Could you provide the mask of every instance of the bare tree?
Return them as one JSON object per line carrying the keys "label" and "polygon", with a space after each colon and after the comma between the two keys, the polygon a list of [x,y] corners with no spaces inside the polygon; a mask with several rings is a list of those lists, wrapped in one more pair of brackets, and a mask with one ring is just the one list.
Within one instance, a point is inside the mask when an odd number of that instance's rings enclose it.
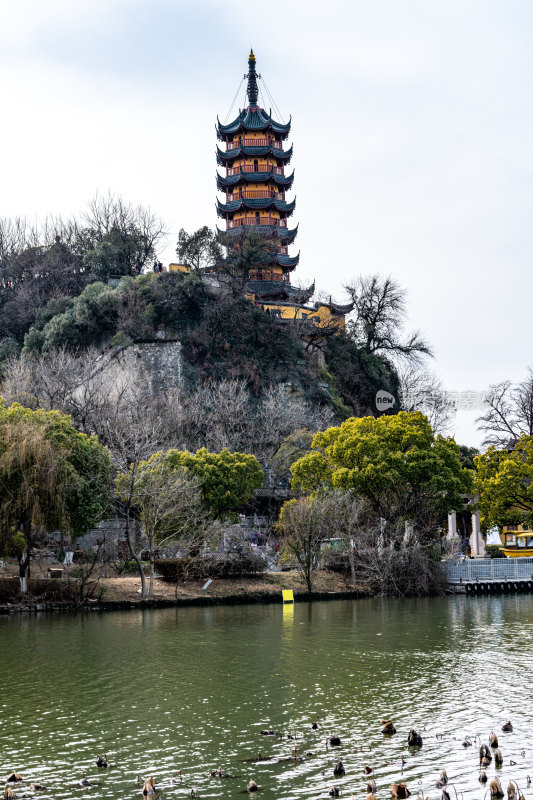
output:
{"label": "bare tree", "polygon": [[105,196],[96,194],[87,205],[87,210],[81,214],[81,221],[97,234],[101,240],[111,231],[116,228],[125,231],[136,229],[144,236],[146,245],[146,252],[155,249],[165,235],[164,222],[149,209],[141,205],[135,206],[127,202],[121,197],[110,192]]}
{"label": "bare tree", "polygon": [[91,426],[102,442],[108,446],[118,473],[128,477],[122,483],[121,491],[117,498],[118,509],[124,520],[124,530],[129,551],[136,564],[141,581],[141,598],[147,597],[146,581],[142,559],[143,544],[141,534],[140,510],[136,501],[136,488],[140,464],[168,442],[169,431],[167,413],[160,413],[165,406],[157,402],[141,372],[132,371],[128,378],[115,386],[115,392],[106,392],[105,396],[101,396],[101,405],[92,412]]}
{"label": "bare tree", "polygon": [[295,561],[298,570],[304,579],[309,592],[312,592],[313,575],[320,566],[324,558],[324,546],[331,538],[344,539],[344,551],[348,556],[353,586],[356,578],[354,554],[357,544],[360,530],[368,524],[369,512],[368,504],[351,491],[326,490],[311,496],[288,501],[283,505],[277,526],[281,534],[281,546]]}
{"label": "bare tree", "polygon": [[447,396],[441,381],[434,373],[411,364],[403,364],[396,369],[400,381],[401,403],[401,410],[408,411],[421,411],[428,419],[435,433],[448,434],[454,415],[454,406]]}
{"label": "bare tree", "polygon": [[132,464],[126,473],[120,472],[117,478],[117,489],[119,496],[127,501],[132,501],[138,512],[148,544],[149,556],[149,580],[148,597],[152,596],[155,570],[156,548],[172,542],[186,543],[191,547],[196,547],[202,542],[205,528],[206,514],[203,508],[199,481],[182,469],[170,469],[164,454],[160,453],[136,466]]}
{"label": "bare tree", "polygon": [[205,381],[188,394],[176,389],[166,405],[172,412],[173,438],[181,448],[193,451],[205,446],[210,451],[218,452],[225,447],[230,450],[255,454],[260,461],[269,463],[285,437],[300,428],[307,427],[315,431],[324,429],[332,423],[333,415],[330,407],[311,403],[297,396],[291,396],[284,386],[271,386],[264,390],[257,399],[252,396],[243,380],[226,379],[219,381]]}
{"label": "bare tree", "polygon": [[160,218],[153,214],[149,208],[129,204],[119,196],[110,193],[106,196],[96,195],[88,204],[87,210],[81,216],[83,247],[85,253],[84,260],[93,267],[96,273],[108,274],[111,270],[116,273],[133,275],[139,273],[156,254],[158,246],[166,235],[163,222]]}
{"label": "bare tree", "polygon": [[511,381],[505,381],[491,386],[485,401],[486,410],[476,421],[479,430],[486,434],[482,445],[487,446],[492,445],[505,448],[514,446],[516,442],[522,435],[533,436],[533,369],[529,368],[527,378],[520,383],[513,385]]}
{"label": "bare tree", "polygon": [[309,594],[313,589],[313,582],[314,574],[321,564],[321,549],[324,542],[331,537],[331,529],[327,512],[329,508],[329,499],[318,495],[312,498],[305,497],[288,501],[283,505],[277,525],[280,533],[280,550],[294,560],[297,569],[304,580]]}
{"label": "bare tree", "polygon": [[311,403],[300,397],[290,395],[285,386],[270,386],[261,396],[249,429],[248,451],[253,451],[260,460],[270,462],[284,439],[290,434],[302,428],[307,428],[315,432],[326,428],[333,424],[333,412],[330,407]]}
{"label": "bare tree", "polygon": [[219,381],[207,381],[198,386],[187,395],[181,390],[174,392],[174,403],[175,437],[183,449],[195,450],[205,446],[209,451],[219,452],[225,447],[230,450],[241,450],[245,447],[246,429],[250,423],[250,394],[243,380],[226,379]]}
{"label": "bare tree", "polygon": [[179,232],[177,247],[177,255],[184,263],[196,271],[200,271],[214,269],[222,257],[222,249],[218,241],[216,231],[211,230],[208,226],[204,226],[190,235],[182,228]]}
{"label": "bare tree", "polygon": [[9,267],[12,263],[14,258],[29,246],[38,244],[35,229],[31,227],[26,219],[22,217],[9,218],[7,217],[0,217],[0,273],[1,279],[0,288],[2,292],[1,298],[5,289],[12,288],[12,281],[15,276],[10,273]]}
{"label": "bare tree", "polygon": [[[352,491],[331,490],[304,500],[285,505],[281,519],[283,524],[286,507],[289,511],[284,532],[292,539],[291,551],[304,577],[322,563],[329,566],[336,562],[336,567],[350,573],[352,585],[374,595],[412,596],[440,592],[441,582],[435,557],[424,543],[429,531],[406,525],[403,517],[398,514],[395,518],[386,522],[375,513],[367,502]],[[334,549],[324,549],[325,540],[332,537],[341,540],[341,546]]]}
{"label": "bare tree", "polygon": [[420,531],[412,530],[411,535],[407,535],[404,520],[387,524],[388,531],[385,535],[382,521],[375,518],[359,528],[357,535],[357,545],[354,552],[355,572],[357,585],[369,593],[387,596],[416,596],[439,593],[442,589],[442,580],[435,558],[421,540]]}
{"label": "bare tree", "polygon": [[347,332],[365,351],[387,357],[395,361],[405,361],[417,364],[426,356],[432,356],[432,349],[417,330],[403,337],[403,330],[407,318],[406,293],[391,277],[381,278],[377,275],[361,276],[355,281],[345,286],[354,304],[355,318],[347,324]]}
{"label": "bare tree", "polygon": [[11,402],[16,402],[33,407],[39,406],[49,410],[55,409],[71,415],[77,428],[86,433],[99,433],[108,406],[115,394],[123,397],[127,383],[143,382],[141,376],[134,370],[129,373],[123,372],[119,377],[112,373],[114,362],[120,355],[119,348],[103,353],[94,348],[74,352],[64,345],[48,352],[35,356],[24,356],[10,361],[4,371],[2,393]]}
{"label": "bare tree", "polygon": [[35,409],[40,405],[39,397],[36,393],[36,384],[34,372],[34,364],[33,359],[15,357],[10,358],[4,363],[2,383],[0,387],[0,393],[4,398],[8,405],[16,402],[25,407]]}

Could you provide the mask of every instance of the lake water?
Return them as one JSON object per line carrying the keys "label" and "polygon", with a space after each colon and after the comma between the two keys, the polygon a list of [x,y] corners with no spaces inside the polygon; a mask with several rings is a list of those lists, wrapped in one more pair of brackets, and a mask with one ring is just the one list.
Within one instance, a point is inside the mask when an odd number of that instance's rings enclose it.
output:
{"label": "lake water", "polygon": [[[26,781],[15,792],[28,795],[30,780],[46,785],[45,796],[55,798],[141,798],[135,777],[152,775],[164,798],[183,798],[197,787],[201,798],[240,797],[251,777],[260,785],[259,800],[328,796],[329,787],[339,785],[343,796],[365,798],[364,764],[373,767],[379,798],[389,798],[388,785],[403,778],[414,796],[419,790],[437,800],[441,794],[434,784],[444,767],[459,794],[482,800],[487,788],[478,784],[478,746],[463,748],[462,738],[497,731],[505,767],[488,767],[489,779],[497,773],[505,789],[510,778],[516,779],[527,800],[533,797],[525,776],[533,774],[533,595],[394,600],[331,601],[308,604],[196,608],[65,616],[0,617],[2,663],[0,669],[0,775],[16,769]],[[411,726],[423,733],[423,748],[410,751],[405,739]],[[389,738],[380,733],[381,716],[394,720],[399,733]],[[85,790],[77,785],[84,770],[98,785]],[[106,753],[110,767],[99,771],[94,760],[96,753]],[[341,747],[326,749],[326,737],[336,732],[341,738]],[[221,780],[208,775],[219,766],[237,778]],[[335,779],[331,770],[342,757],[347,775]],[[284,739],[260,735],[263,728],[282,732]],[[311,752],[303,761],[290,760],[297,744],[299,755]],[[511,719],[514,732],[501,734],[501,725]],[[172,776],[181,769],[184,782],[172,784]],[[310,729],[317,716],[322,722],[318,732]]]}

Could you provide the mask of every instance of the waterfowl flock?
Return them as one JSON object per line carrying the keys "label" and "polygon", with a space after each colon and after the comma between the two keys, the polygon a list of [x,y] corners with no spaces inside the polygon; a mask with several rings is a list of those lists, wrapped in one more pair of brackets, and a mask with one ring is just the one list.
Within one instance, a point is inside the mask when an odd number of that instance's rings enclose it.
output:
{"label": "waterfowl flock", "polygon": [[[417,800],[463,800],[463,792],[444,767],[434,785],[437,792],[426,793],[420,788],[421,782],[409,789],[407,780],[402,780],[405,765],[409,761],[402,754],[398,762],[398,782],[379,781],[382,766],[362,762],[362,753],[372,749],[367,745],[359,745],[357,749],[352,749],[334,763],[330,774],[336,779],[359,775],[362,781],[359,797],[364,800],[407,800],[413,793]],[[472,769],[477,775],[477,779],[482,786],[488,784],[479,800],[526,800],[523,790],[531,787],[531,779],[528,774],[523,781],[525,787],[520,787],[516,779],[510,775],[504,792],[500,775],[496,774],[490,778],[486,771],[493,766],[498,771],[504,769],[504,749],[500,748],[498,736],[492,730],[484,743],[482,735],[465,736],[461,744],[464,749],[472,747],[480,758],[472,758]],[[200,797],[200,791],[182,777],[182,770],[172,773],[169,780],[156,783],[153,776],[137,778],[137,795],[154,800],[167,789],[178,787],[190,797]],[[29,792],[24,790],[25,782],[21,774],[13,770],[4,779],[4,800],[20,800],[41,795],[46,800],[46,787],[35,781],[29,782]],[[264,788],[250,775],[235,775],[218,766],[204,776],[214,780],[235,779],[241,781],[237,793],[254,793]],[[291,754],[285,757],[264,756],[259,750],[257,756],[241,760],[248,765],[265,761],[298,763],[319,755],[319,751],[300,754],[296,743]],[[412,728],[408,732],[405,740],[410,756],[424,748],[424,741],[420,732]],[[343,797],[342,785],[328,785],[325,780],[322,793],[317,791],[316,796]],[[381,733],[386,737],[392,737],[398,733],[393,721],[383,718],[381,722]],[[336,733],[330,733],[325,740],[325,754],[332,748],[342,747],[341,737]],[[260,735],[292,740],[300,738],[295,731],[284,735],[273,730],[260,730]],[[84,769],[80,780],[71,784],[87,791],[100,783],[86,777]],[[95,766],[100,770],[108,770],[109,764],[106,755],[96,755]],[[513,732],[512,722],[508,720],[501,728],[502,733]],[[311,725],[311,731],[317,731],[323,727],[319,717]],[[355,800],[352,788],[345,796]],[[508,766],[514,766],[518,763],[509,757]],[[443,740],[443,734],[433,734],[433,738]],[[322,770],[321,775],[327,777],[327,770]],[[525,750],[519,753],[525,760]],[[448,754],[443,751],[443,760]],[[252,771],[249,765],[246,772]],[[371,780],[363,781],[372,775]],[[527,766],[524,760],[522,767]]]}

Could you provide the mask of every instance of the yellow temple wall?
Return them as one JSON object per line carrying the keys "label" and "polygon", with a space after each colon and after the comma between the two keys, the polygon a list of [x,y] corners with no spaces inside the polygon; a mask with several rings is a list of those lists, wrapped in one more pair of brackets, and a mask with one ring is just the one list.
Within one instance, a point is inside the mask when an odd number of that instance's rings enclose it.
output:
{"label": "yellow temple wall", "polygon": [[344,330],[345,326],[345,318],[344,314],[339,315],[332,312],[328,305],[320,305],[318,309],[315,310],[314,315],[319,317],[320,322],[318,324],[321,326],[326,326],[335,325],[340,330]]}
{"label": "yellow temple wall", "polygon": [[253,301],[259,303],[264,311],[276,311],[278,316],[283,319],[290,320],[299,320],[304,319],[309,316],[309,312],[299,306],[279,305],[275,303],[262,302],[259,300],[256,301],[255,296],[252,294],[247,296]]}
{"label": "yellow temple wall", "polygon": [[[241,219],[245,217],[251,218],[255,218],[255,210],[250,209],[246,211],[240,211],[236,212],[233,216],[233,220]],[[274,209],[269,210],[267,209],[262,210],[258,209],[260,217],[269,217],[279,219],[280,217],[279,212]],[[250,224],[254,224],[252,221]]]}
{"label": "yellow temple wall", "polygon": [[[267,275],[273,274],[279,276],[281,279],[283,275],[283,269],[278,265],[272,265],[271,267],[260,269],[262,270],[256,270],[254,269],[250,270],[249,276],[251,280],[258,279],[257,275],[261,272],[261,279],[266,280],[271,280]],[[277,280],[274,277],[273,280]]]}
{"label": "yellow temple wall", "polygon": [[[319,327],[327,327],[334,326],[343,331],[345,327],[345,316],[341,315],[333,314],[329,306],[320,305],[318,309],[310,309],[296,305],[279,305],[275,303],[263,302],[257,300],[263,309],[272,312],[276,312],[276,316],[286,320],[303,320],[308,319],[313,322]],[[257,302],[254,294],[247,295],[252,301]]]}
{"label": "yellow temple wall", "polygon": [[250,157],[246,158],[242,158],[236,159],[233,163],[233,168],[241,168],[245,171],[254,172],[254,161],[257,160],[259,166],[276,166],[273,162],[264,157],[251,158]]}
{"label": "yellow temple wall", "polygon": [[263,183],[250,182],[244,185],[238,185],[232,188],[228,188],[228,193],[237,194],[241,190],[254,191],[258,190],[267,191],[270,189],[269,185],[263,182]]}

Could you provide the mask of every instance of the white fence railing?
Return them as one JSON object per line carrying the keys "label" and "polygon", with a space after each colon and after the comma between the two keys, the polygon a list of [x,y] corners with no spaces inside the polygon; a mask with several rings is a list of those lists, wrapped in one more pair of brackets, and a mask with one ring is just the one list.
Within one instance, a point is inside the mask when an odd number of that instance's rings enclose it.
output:
{"label": "white fence railing", "polygon": [[520,558],[490,559],[468,559],[461,563],[443,562],[442,566],[449,583],[463,583],[472,581],[487,580],[533,579],[533,558]]}

